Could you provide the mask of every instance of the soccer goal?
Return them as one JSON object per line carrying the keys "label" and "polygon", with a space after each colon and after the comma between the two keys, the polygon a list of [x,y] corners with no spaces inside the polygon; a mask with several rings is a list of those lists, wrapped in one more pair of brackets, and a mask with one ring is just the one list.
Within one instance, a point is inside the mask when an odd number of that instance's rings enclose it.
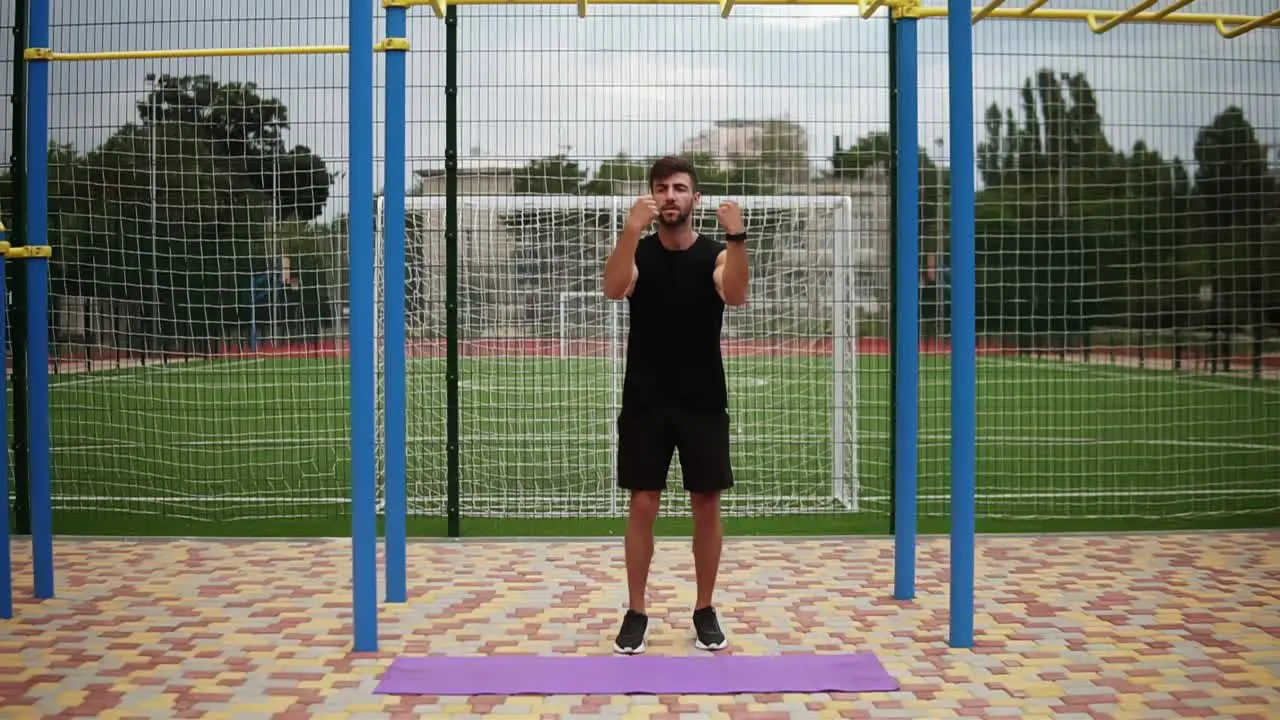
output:
{"label": "soccer goal", "polygon": [[[458,204],[459,475],[461,513],[474,516],[611,517],[625,512],[625,497],[615,489],[616,434],[628,327],[626,301],[610,301],[600,292],[603,266],[634,198],[606,196],[462,196]],[[855,259],[876,230],[855,226],[852,198],[836,196],[745,196],[740,198],[751,237],[749,249],[753,269],[750,304],[726,309],[723,343],[730,393],[736,488],[722,500],[726,514],[759,516],[859,509],[858,408]],[[406,415],[410,512],[428,514],[443,513],[446,482],[446,326],[445,197],[406,198]],[[376,271],[379,391],[382,385],[383,210],[378,208]],[[704,196],[694,218],[698,230],[719,236],[714,213],[721,198]],[[679,455],[672,461],[671,488],[680,489]],[[378,440],[381,467],[383,428],[380,400]],[[671,492],[666,502],[686,503],[683,492]]]}

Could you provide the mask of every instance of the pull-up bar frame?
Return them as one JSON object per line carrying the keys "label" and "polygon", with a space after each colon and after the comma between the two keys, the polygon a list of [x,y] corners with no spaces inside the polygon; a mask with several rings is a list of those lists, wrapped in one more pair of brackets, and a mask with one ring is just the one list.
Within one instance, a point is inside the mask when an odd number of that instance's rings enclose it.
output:
{"label": "pull-up bar frame", "polygon": [[[457,324],[457,7],[470,5],[573,4],[584,18],[590,5],[719,5],[721,18],[729,18],[735,5],[854,7],[863,20],[888,10],[897,83],[892,103],[897,126],[915,127],[918,121],[917,20],[947,18],[951,117],[973,117],[972,26],[986,20],[1082,21],[1098,35],[1128,23],[1208,24],[1229,40],[1259,29],[1280,29],[1280,9],[1261,16],[1177,12],[1196,0],[1176,0],[1152,12],[1157,0],[1140,0],[1125,11],[1046,9],[1049,0],[1026,0],[1024,7],[1004,7],[1006,0],[990,0],[977,9],[967,0],[948,0],[945,6],[927,6],[919,0],[381,0],[386,12],[386,39],[373,42],[374,0],[348,0],[350,45],[80,52],[58,52],[50,47],[50,0],[29,0],[29,48],[22,53],[27,67],[25,237],[12,237],[3,258],[27,261],[24,294],[27,308],[21,342],[25,348],[31,525],[35,598],[54,597],[48,371],[48,282],[47,161],[50,63],[140,59],[283,55],[348,54],[348,87],[365,89],[349,93],[350,216],[374,216],[372,88],[374,52],[387,52],[386,127],[404,129],[408,8],[428,5],[446,24],[445,79],[446,130],[446,318],[451,328]],[[951,568],[949,645],[969,648],[973,643],[976,387],[974,184],[972,171],[954,172],[951,190],[952,323]],[[893,129],[896,238],[894,243],[893,460],[895,563],[894,597],[900,600],[914,599],[918,449],[918,201],[916,136]],[[372,223],[351,223],[349,249],[352,454],[352,559],[354,651],[377,651],[376,478],[374,355],[374,268]],[[402,132],[388,132],[385,143],[386,252],[384,341],[386,423],[386,593],[388,602],[406,601],[406,518],[404,396],[404,187],[405,139]],[[447,342],[449,535],[458,536],[457,333]],[[972,124],[950,123],[952,157],[972,164],[975,149]],[[8,542],[0,552],[0,618],[11,614]],[[9,478],[0,469],[0,491]]]}

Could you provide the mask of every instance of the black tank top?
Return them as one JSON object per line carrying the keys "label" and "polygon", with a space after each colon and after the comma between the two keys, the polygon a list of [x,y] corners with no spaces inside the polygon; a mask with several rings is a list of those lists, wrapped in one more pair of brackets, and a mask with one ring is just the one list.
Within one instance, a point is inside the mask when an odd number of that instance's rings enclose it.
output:
{"label": "black tank top", "polygon": [[724,304],[715,287],[713,277],[716,259],[724,246],[700,234],[690,247],[682,251],[668,250],[661,245],[657,234],[641,238],[634,254],[639,278],[629,298],[630,322],[622,403],[624,409],[675,409],[693,412],[723,412],[727,407],[727,391],[720,343],[723,320]]}

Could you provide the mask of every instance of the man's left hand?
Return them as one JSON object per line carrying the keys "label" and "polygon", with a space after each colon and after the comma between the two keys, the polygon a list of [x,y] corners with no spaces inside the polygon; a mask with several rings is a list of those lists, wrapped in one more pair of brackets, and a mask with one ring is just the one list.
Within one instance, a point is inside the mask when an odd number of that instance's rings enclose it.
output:
{"label": "man's left hand", "polygon": [[734,200],[723,200],[719,206],[716,213],[719,223],[726,233],[732,235],[738,234],[745,231],[742,209]]}

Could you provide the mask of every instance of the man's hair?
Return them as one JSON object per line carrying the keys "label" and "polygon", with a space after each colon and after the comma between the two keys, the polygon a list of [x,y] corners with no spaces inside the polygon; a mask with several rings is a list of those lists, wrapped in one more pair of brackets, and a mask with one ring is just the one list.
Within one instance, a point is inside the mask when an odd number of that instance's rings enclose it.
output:
{"label": "man's hair", "polygon": [[698,179],[695,167],[691,161],[683,157],[673,155],[669,155],[660,158],[653,163],[649,172],[648,182],[651,190],[655,183],[669,178],[677,174],[683,173],[688,174],[692,182],[692,191],[698,191]]}

